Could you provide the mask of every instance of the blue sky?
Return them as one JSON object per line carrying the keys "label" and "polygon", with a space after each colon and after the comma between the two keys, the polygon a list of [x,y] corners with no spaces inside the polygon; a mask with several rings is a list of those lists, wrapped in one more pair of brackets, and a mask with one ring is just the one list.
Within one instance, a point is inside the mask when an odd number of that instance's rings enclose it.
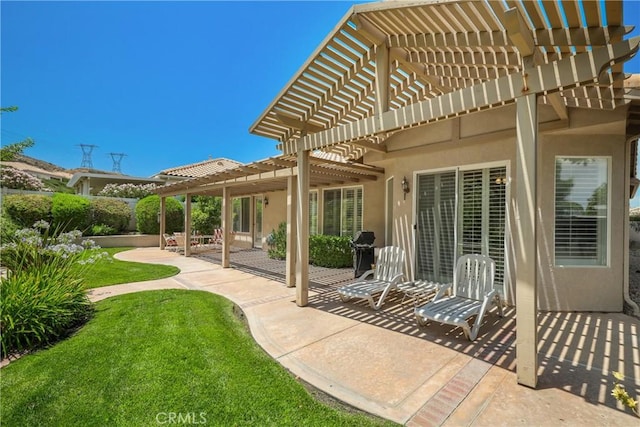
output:
{"label": "blue sky", "polygon": [[[165,168],[221,157],[247,162],[277,155],[276,141],[248,134],[248,129],[354,2],[328,1],[194,2],[16,2],[2,0],[0,4],[1,22],[1,106],[17,105],[19,112],[2,114],[1,133],[3,145],[31,136],[37,144],[24,153],[68,168],[79,167],[82,161],[81,144],[96,145],[92,157],[94,168],[106,170],[113,168],[110,153],[126,153],[121,164],[122,173],[139,176],[149,176]],[[625,2],[625,23],[640,24],[640,2]],[[640,57],[625,65],[625,71],[640,73]]]}

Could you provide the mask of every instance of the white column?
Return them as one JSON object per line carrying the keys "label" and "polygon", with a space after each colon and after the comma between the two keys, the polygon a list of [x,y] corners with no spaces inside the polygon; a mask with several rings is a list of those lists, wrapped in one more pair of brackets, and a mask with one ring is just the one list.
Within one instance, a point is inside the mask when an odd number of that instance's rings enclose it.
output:
{"label": "white column", "polygon": [[309,255],[309,199],[310,169],[309,158],[310,152],[307,150],[300,150],[297,154],[297,166],[298,172],[296,225],[297,230],[296,259],[296,302],[298,306],[306,306],[308,303]]}
{"label": "white column", "polygon": [[191,252],[191,195],[187,193],[185,196],[185,202],[184,231],[185,235],[184,244],[184,252],[185,256],[190,256]]}
{"label": "white column", "polygon": [[536,230],[537,194],[537,165],[538,133],[537,98],[536,93],[517,98],[517,119],[516,128],[517,132],[516,171],[517,186],[516,190],[515,221],[517,229],[516,254],[516,325],[517,329],[516,346],[517,374],[518,383],[533,388],[537,385],[538,358],[537,353],[538,338],[537,299],[537,266],[538,262]]}
{"label": "white column", "polygon": [[287,287],[294,287],[296,284],[296,265],[297,249],[296,251],[297,235],[296,210],[297,206],[297,178],[293,176],[289,176],[287,179],[287,229],[286,244],[287,248],[286,253],[286,283]]}
{"label": "white column", "polygon": [[159,230],[159,245],[161,250],[165,248],[166,243],[164,237],[165,232],[166,234],[166,218],[165,214],[166,208],[166,197],[161,196],[160,198],[159,221],[160,219]]}
{"label": "white column", "polygon": [[222,256],[221,264],[223,268],[229,268],[230,264],[230,239],[232,223],[231,220],[231,201],[229,187],[223,187],[222,208],[222,225],[223,233]]}

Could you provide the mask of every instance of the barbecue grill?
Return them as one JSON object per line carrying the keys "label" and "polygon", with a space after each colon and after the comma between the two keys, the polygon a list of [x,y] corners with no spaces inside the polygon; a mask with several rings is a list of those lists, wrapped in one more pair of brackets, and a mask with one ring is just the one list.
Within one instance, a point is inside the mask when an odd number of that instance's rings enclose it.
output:
{"label": "barbecue grill", "polygon": [[375,237],[374,232],[370,231],[357,231],[351,241],[351,245],[353,253],[354,263],[354,277],[359,277],[367,271],[371,269],[371,265],[374,264],[374,251],[375,247],[373,244]]}

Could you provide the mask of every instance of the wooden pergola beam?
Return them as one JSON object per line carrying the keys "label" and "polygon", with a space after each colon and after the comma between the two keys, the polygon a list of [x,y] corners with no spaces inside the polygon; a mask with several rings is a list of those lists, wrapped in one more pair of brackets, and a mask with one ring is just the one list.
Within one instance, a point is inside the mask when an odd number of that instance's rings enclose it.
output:
{"label": "wooden pergola beam", "polygon": [[[544,63],[543,54],[539,47],[536,46],[532,35],[519,10],[515,8],[505,11],[505,26],[510,39],[518,50],[523,58],[527,57],[531,57],[534,64],[539,65]],[[568,119],[568,112],[565,104],[559,93],[551,93],[547,95],[547,99],[561,120]]]}
{"label": "wooden pergola beam", "polygon": [[429,99],[383,114],[382,126],[378,117],[372,117],[330,129],[292,141],[283,142],[284,154],[292,154],[302,150],[315,150],[337,144],[360,140],[385,132],[408,128],[495,106],[511,103],[524,92],[549,94],[559,90],[569,89],[587,83],[591,83],[597,80],[603,70],[618,62],[624,62],[637,51],[640,37],[636,37],[607,46],[595,49],[550,63],[526,68],[523,74],[512,74]]}
{"label": "wooden pergola beam", "polygon": [[305,132],[312,133],[319,132],[325,129],[321,126],[315,125],[308,122],[304,122],[300,120],[290,117],[283,113],[278,113],[277,111],[276,116],[279,121],[285,125]]}

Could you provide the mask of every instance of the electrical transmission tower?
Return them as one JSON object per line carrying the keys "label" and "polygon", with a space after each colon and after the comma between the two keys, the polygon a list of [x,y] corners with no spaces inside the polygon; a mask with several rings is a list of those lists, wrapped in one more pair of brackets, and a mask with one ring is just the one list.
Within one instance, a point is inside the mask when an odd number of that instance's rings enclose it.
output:
{"label": "electrical transmission tower", "polygon": [[124,153],[109,153],[113,161],[113,166],[112,171],[115,172],[121,173],[121,159],[127,155]]}
{"label": "electrical transmission tower", "polygon": [[84,144],[80,144],[80,146],[83,152],[83,156],[82,160],[81,167],[92,168],[93,168],[92,157],[91,158],[93,149],[98,147],[96,145]]}

